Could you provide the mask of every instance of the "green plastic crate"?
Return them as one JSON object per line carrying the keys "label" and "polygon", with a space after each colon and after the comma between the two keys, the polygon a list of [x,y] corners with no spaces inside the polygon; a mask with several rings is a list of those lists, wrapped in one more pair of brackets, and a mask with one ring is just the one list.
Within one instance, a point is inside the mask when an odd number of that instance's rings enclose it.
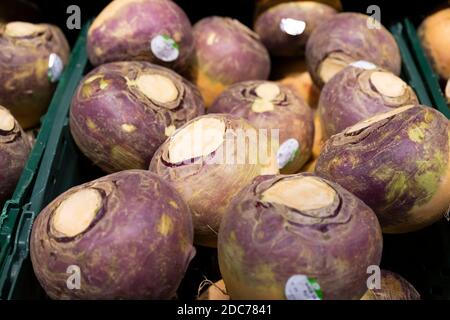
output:
{"label": "green plastic crate", "polygon": [[[87,27],[85,26],[75,47],[68,69],[70,81],[65,81],[60,94],[54,101],[54,107],[59,110],[53,125],[47,147],[43,155],[34,186],[27,200],[16,207],[7,207],[6,215],[15,214],[14,231],[9,236],[11,240],[11,248],[0,272],[0,299],[43,299],[47,298],[34,276],[29,256],[29,237],[34,218],[45,206],[57,196],[71,187],[100,176],[102,173],[83,156],[74,143],[68,125],[68,115],[71,98],[82,76],[90,67],[87,62],[85,43]],[[435,298],[450,297],[450,284],[441,281],[444,262],[449,259],[449,237],[444,237],[443,233],[448,225],[443,221],[429,228],[412,234],[389,236],[385,236],[385,246],[382,267],[398,272],[415,285],[424,298]],[[220,277],[214,250],[201,248],[190,266],[178,293],[180,298],[194,299],[193,293],[204,276],[214,281]],[[419,70],[415,64],[405,33],[405,28],[401,22],[392,26],[391,30],[400,48],[403,61],[402,76],[415,90],[421,102],[430,105],[432,100],[421,78]],[[440,292],[436,293],[436,285],[444,285]],[[437,248],[435,255],[430,248]],[[436,260],[436,254],[441,258]],[[439,248],[435,247],[438,242]]]}
{"label": "green plastic crate", "polygon": [[446,99],[440,87],[439,82],[439,77],[434,71],[430,62],[427,57],[418,37],[415,26],[413,24],[409,19],[404,19],[404,26],[407,40],[410,46],[420,71],[421,75],[424,80],[427,89],[432,100],[431,104],[450,119],[450,108],[448,107]]}

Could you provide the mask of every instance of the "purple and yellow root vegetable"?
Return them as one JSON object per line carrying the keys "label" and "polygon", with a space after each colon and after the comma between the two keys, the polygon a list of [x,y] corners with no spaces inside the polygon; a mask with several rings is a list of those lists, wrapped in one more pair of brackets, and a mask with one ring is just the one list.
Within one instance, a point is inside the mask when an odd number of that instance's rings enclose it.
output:
{"label": "purple and yellow root vegetable", "polygon": [[310,1],[298,1],[279,4],[269,9],[260,15],[256,20],[254,27],[255,32],[260,36],[262,42],[266,47],[271,55],[283,57],[298,57],[304,56],[305,49],[307,41],[312,31],[320,24],[324,22],[337,13],[337,11],[328,5]]}
{"label": "purple and yellow root vegetable", "polygon": [[[320,88],[336,74],[349,64],[356,61],[363,60],[370,62],[381,68],[388,70],[397,75],[400,75],[401,65],[401,58],[398,46],[390,32],[375,20],[363,14],[349,12],[335,15],[326,22],[321,24],[315,28],[308,40],[306,48],[306,58],[308,69],[315,84]],[[370,23],[375,24],[369,29]]]}
{"label": "purple and yellow root vegetable", "polygon": [[427,17],[418,28],[418,35],[429,59],[430,59],[434,69],[438,73],[441,78],[446,79],[450,78],[450,37],[447,36],[450,34],[450,8],[441,10]]}
{"label": "purple and yellow root vegetable", "polygon": [[238,21],[230,18],[218,17],[209,17],[201,20],[194,25],[194,36],[196,52],[196,56],[192,72],[192,77],[199,88],[205,101],[206,107],[209,107],[221,92],[230,85],[239,82],[250,80],[266,80],[270,72],[270,58],[267,50],[260,41],[259,36]]}
{"label": "purple and yellow root vegetable", "polygon": [[417,105],[411,105],[395,109],[360,122],[329,139],[321,152],[316,168],[316,173],[323,178],[336,182],[357,196],[374,210],[385,233],[401,233],[415,231],[431,224],[443,217],[450,204],[450,123],[446,117],[433,108]]}
{"label": "purple and yellow root vegetable", "polygon": [[38,125],[41,117],[46,111],[50,102],[58,80],[69,57],[69,46],[61,30],[56,26],[45,24],[34,24],[23,22],[12,22],[5,24],[0,24],[0,104],[6,106],[24,129],[32,128]]}
{"label": "purple and yellow root vegetable", "polygon": [[324,85],[319,100],[319,112],[322,119],[326,137],[329,137],[340,132],[362,120],[369,118],[378,113],[385,112],[406,105],[417,104],[418,100],[412,88],[407,85],[404,81],[389,71],[377,68],[373,65],[369,69],[350,66],[345,68]]}
{"label": "purple and yellow root vegetable", "polygon": [[95,66],[109,62],[120,61],[145,61],[165,66],[183,74],[187,74],[193,59],[194,45],[192,27],[188,18],[182,9],[174,1],[160,0],[114,0],[95,19],[88,32],[87,48],[90,61]]}
{"label": "purple and yellow root vegetable", "polygon": [[195,86],[171,70],[163,67],[144,62],[129,61],[109,63],[96,68],[83,79],[76,93],[73,98],[70,113],[70,128],[75,141],[83,153],[106,172],[114,172],[129,169],[147,169],[153,155],[159,146],[179,127],[188,121],[204,113],[204,108],[201,96]]}
{"label": "purple and yellow root vegetable", "polygon": [[27,136],[8,109],[0,106],[0,209],[4,203],[12,194],[20,177],[31,149],[31,146]]}
{"label": "purple and yellow root vegetable", "polygon": [[219,96],[208,111],[212,113],[228,113],[246,119],[256,128],[269,131],[275,130],[278,137],[279,148],[277,152],[278,167],[281,173],[297,173],[310,157],[313,143],[314,131],[313,112],[307,104],[290,89],[274,82],[264,81],[247,81],[232,85]]}
{"label": "purple and yellow root vegetable", "polygon": [[381,270],[380,288],[369,289],[360,300],[420,300],[420,295],[417,291],[409,282],[399,275],[393,272],[385,270]]}
{"label": "purple and yellow root vegetable", "polygon": [[292,175],[259,176],[234,199],[224,217],[219,231],[218,250],[219,263],[222,276],[231,299],[306,299],[300,293],[310,285],[315,293],[309,298],[326,299],[360,299],[366,291],[367,267],[380,264],[382,248],[382,234],[377,218],[371,209],[348,191],[336,184],[308,173]]}
{"label": "purple and yellow root vegetable", "polygon": [[182,127],[163,144],[154,155],[150,165],[150,170],[172,184],[182,195],[190,207],[193,217],[196,244],[212,247],[217,247],[217,235],[222,217],[234,197],[255,177],[262,174],[272,174],[278,172],[276,165],[275,152],[275,144],[267,133],[256,129],[244,119],[226,114],[209,114],[192,120]]}
{"label": "purple and yellow root vegetable", "polygon": [[48,295],[53,299],[172,299],[194,254],[192,218],[187,205],[173,187],[148,171],[140,170],[129,170],[107,176],[71,189],[59,196],[39,214],[33,226],[30,245],[31,259],[36,276]]}

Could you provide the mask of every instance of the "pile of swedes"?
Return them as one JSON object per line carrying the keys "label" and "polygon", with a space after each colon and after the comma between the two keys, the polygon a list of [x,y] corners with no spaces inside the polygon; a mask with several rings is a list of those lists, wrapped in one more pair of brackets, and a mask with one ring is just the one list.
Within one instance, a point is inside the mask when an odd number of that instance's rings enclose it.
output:
{"label": "pile of swedes", "polygon": [[[433,108],[420,105],[413,89],[399,77],[401,62],[399,50],[391,34],[383,27],[367,29],[367,16],[356,13],[338,13],[339,6],[329,6],[325,3],[273,1],[255,15],[255,33],[238,21],[225,17],[206,17],[192,27],[186,14],[174,2],[167,0],[114,0],[94,21],[88,35],[88,53],[94,69],[83,78],[72,100],[70,126],[75,142],[85,155],[109,175],[68,190],[53,201],[40,213],[33,227],[31,242],[31,257],[37,278],[51,298],[96,299],[173,299],[196,251],[205,246],[217,251],[222,281],[212,285],[198,299],[415,299],[420,296],[406,280],[392,273],[379,271],[379,287],[368,287],[369,270],[379,268],[383,249],[383,232],[400,233],[418,230],[440,219],[450,204],[450,162],[449,121]],[[75,265],[81,277],[80,290],[67,288],[67,269]]]}

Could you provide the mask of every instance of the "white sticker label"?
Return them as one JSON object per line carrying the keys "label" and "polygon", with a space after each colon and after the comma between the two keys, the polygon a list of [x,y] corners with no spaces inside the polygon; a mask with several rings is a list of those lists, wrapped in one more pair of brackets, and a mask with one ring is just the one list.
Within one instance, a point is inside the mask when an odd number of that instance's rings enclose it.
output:
{"label": "white sticker label", "polygon": [[279,169],[283,168],[290,162],[294,160],[295,156],[296,156],[300,146],[299,142],[295,139],[291,138],[283,142],[279,148],[277,154],[277,159],[278,167]]}
{"label": "white sticker label", "polygon": [[282,18],[280,22],[280,29],[284,32],[292,36],[296,36],[302,34],[304,31],[306,27],[306,23],[303,21],[290,18]]}
{"label": "white sticker label", "polygon": [[165,62],[171,62],[177,59],[179,55],[179,47],[177,43],[171,38],[165,35],[158,35],[151,40],[151,50],[154,55],[159,59]]}
{"label": "white sticker label", "polygon": [[370,62],[362,60],[360,60],[358,61],[352,62],[350,65],[354,67],[368,70],[372,70],[377,68],[378,67],[374,64]]}
{"label": "white sticker label", "polygon": [[63,71],[64,67],[63,61],[62,60],[59,56],[59,55],[55,53],[51,53],[49,57],[48,66],[48,76],[49,80],[53,83],[58,81]]}
{"label": "white sticker label", "polygon": [[322,300],[323,296],[320,286],[317,281],[304,275],[295,275],[290,277],[286,283],[285,288],[285,295],[288,300]]}

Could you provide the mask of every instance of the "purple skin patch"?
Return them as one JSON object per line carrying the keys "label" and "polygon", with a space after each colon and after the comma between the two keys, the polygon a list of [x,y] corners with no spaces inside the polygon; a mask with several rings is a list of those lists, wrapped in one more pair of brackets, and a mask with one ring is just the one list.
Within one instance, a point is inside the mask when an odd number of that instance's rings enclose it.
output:
{"label": "purple skin patch", "polygon": [[261,42],[258,36],[239,22],[230,18],[216,17],[209,17],[201,20],[194,25],[194,35],[196,47],[196,67],[208,76],[212,80],[228,85],[242,81],[259,79],[264,80],[268,78],[270,71],[270,58],[268,52]]}

